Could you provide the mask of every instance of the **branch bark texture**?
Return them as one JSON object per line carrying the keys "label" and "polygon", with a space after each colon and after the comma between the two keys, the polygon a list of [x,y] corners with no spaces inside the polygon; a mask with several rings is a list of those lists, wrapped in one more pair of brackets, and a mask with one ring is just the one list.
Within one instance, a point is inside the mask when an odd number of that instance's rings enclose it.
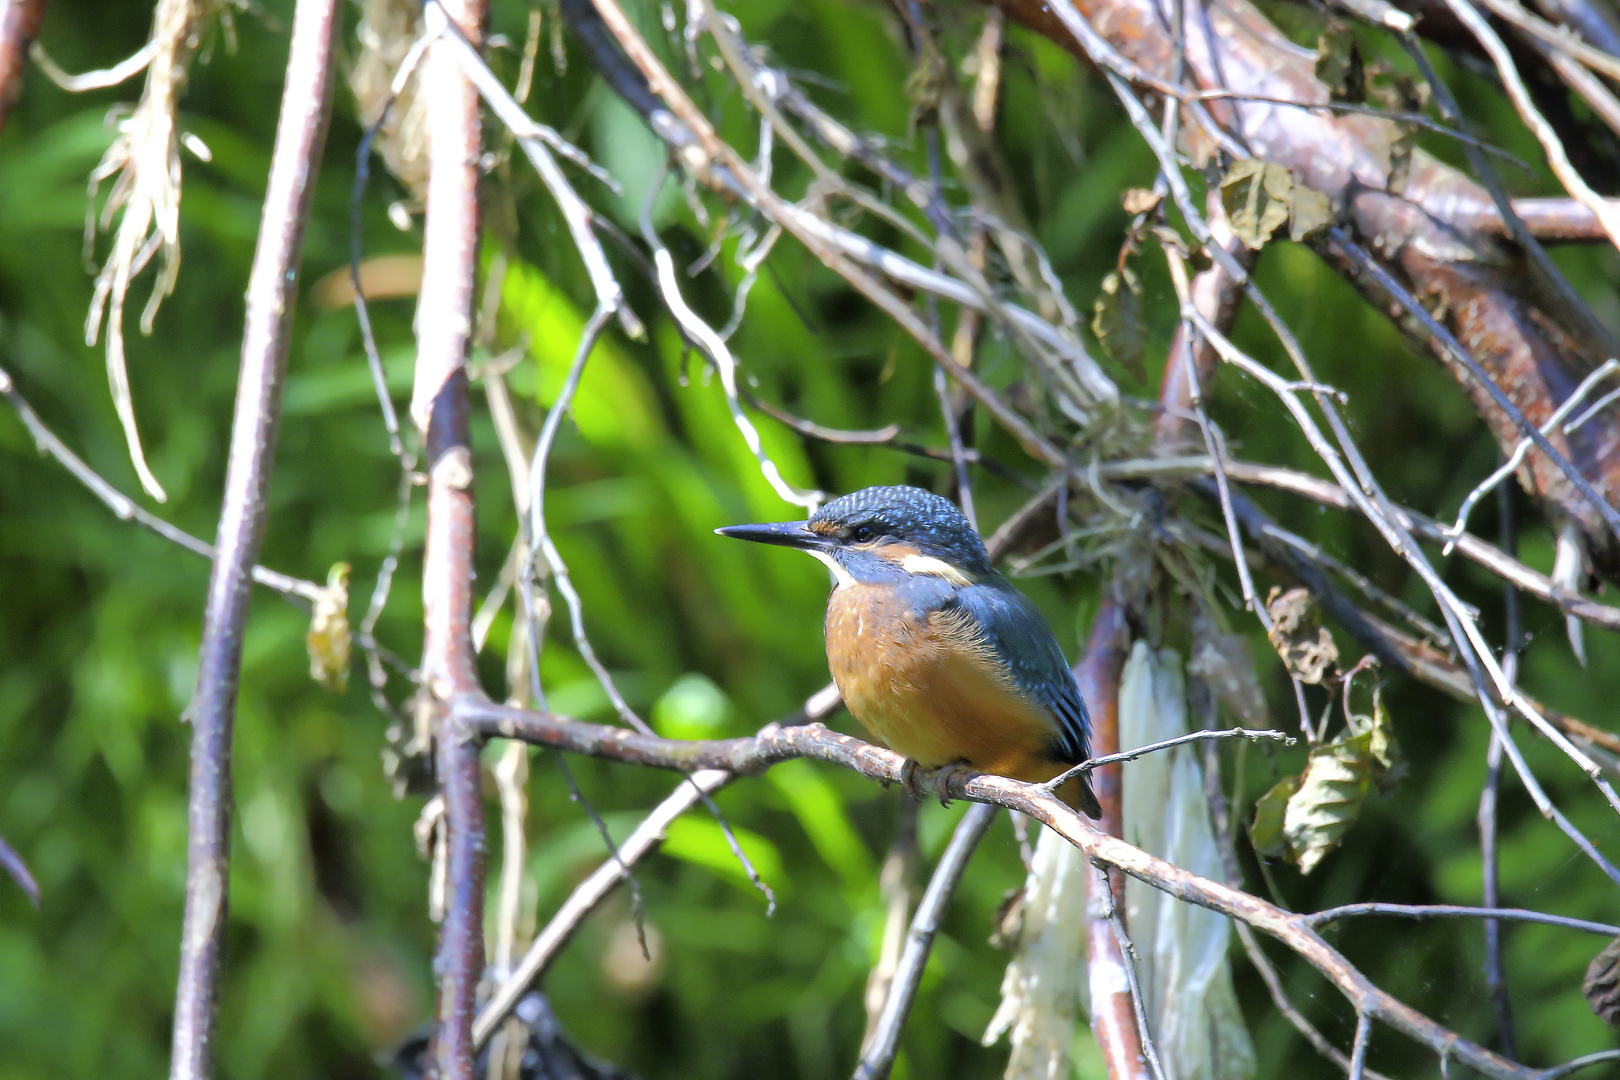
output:
{"label": "branch bark texture", "polygon": [[[1181,28],[1165,25],[1162,7],[1151,0],[1077,0],[1075,7],[1108,43],[1150,75],[1168,81],[1177,67],[1176,32],[1185,40],[1185,70],[1192,89],[1299,102],[1300,106],[1228,99],[1208,101],[1209,113],[1256,157],[1285,166],[1299,182],[1326,194],[1344,213],[1351,231],[1389,273],[1433,311],[1533,425],[1543,425],[1562,401],[1614,348],[1581,330],[1584,320],[1544,293],[1517,248],[1500,240],[1501,225],[1490,231],[1470,227],[1499,213],[1486,189],[1457,170],[1405,145],[1399,124],[1373,115],[1327,113],[1330,93],[1314,74],[1315,54],[1293,44],[1247,0],[1216,6],[1186,5]],[[1613,579],[1620,575],[1620,544],[1566,476],[1544,456],[1532,455],[1519,474],[1532,492],[1560,515],[1578,521],[1598,571]],[[1404,330],[1437,355],[1468,394],[1507,455],[1522,437],[1518,427],[1443,346],[1411,324],[1375,285],[1345,262],[1334,266]],[[1620,420],[1612,409],[1569,437],[1558,431],[1549,437],[1612,505],[1620,491]],[[1084,51],[1046,4],[1031,0],[990,0],[1015,20],[1084,58]]]}
{"label": "branch bark texture", "polygon": [[[484,969],[483,915],[486,841],[479,746],[456,713],[442,706],[454,696],[478,690],[471,635],[474,539],[473,460],[470,443],[466,355],[471,326],[478,239],[477,183],[481,141],[477,96],[448,43],[443,38],[428,47],[421,90],[427,96],[430,146],[424,233],[424,275],[417,317],[418,353],[411,414],[424,433],[428,491],[423,577],[424,617],[423,683],[439,714],[434,761],[445,813],[447,896],[436,964],[440,995],[432,1058],[439,1078],[473,1080],[475,1050],[472,1032],[477,988]],[[443,9],[470,41],[479,40],[485,10],[480,0],[451,0]]]}
{"label": "branch bark texture", "polygon": [[248,287],[240,373],[223,501],[206,604],[197,687],[189,715],[192,726],[187,884],[171,1059],[172,1080],[205,1080],[214,1073],[218,986],[228,907],[232,735],[253,569],[261,546],[302,241],[328,118],[333,35],[337,8],[336,0],[300,0],[295,13],[287,75],[260,228]]}

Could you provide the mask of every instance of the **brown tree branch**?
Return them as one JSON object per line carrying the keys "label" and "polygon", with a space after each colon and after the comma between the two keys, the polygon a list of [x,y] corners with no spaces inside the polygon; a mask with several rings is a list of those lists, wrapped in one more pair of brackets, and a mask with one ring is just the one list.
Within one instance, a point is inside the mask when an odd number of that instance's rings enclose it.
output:
{"label": "brown tree branch", "polygon": [[[1423,1044],[1492,1078],[1531,1080],[1535,1072],[1460,1037],[1376,987],[1310,927],[1309,916],[1290,913],[1252,895],[1184,871],[1097,829],[1041,786],[993,776],[954,772],[938,780],[946,795],[1018,810],[1051,827],[1092,860],[1121,870],[1181,900],[1216,910],[1274,937],[1324,974],[1356,1009]],[[540,712],[499,705],[476,693],[455,698],[450,709],[472,730],[485,737],[518,738],[534,744],[631,764],[684,771],[707,767],[750,776],[786,759],[806,758],[835,764],[875,780],[899,784],[907,762],[900,755],[815,724],[793,727],[771,724],[754,737],[703,741],[670,740]],[[1117,640],[1123,649],[1124,624],[1113,614],[1103,629],[1107,647],[1089,650],[1081,668],[1082,680],[1091,657],[1111,658]],[[1091,701],[1104,702],[1094,682],[1082,681]],[[1093,783],[1105,782],[1106,772]]]}
{"label": "brown tree branch", "polygon": [[301,247],[327,122],[331,78],[330,61],[337,6],[334,0],[301,0],[296,7],[285,86],[254,259],[247,288],[241,364],[224,494],[205,611],[197,687],[188,715],[192,725],[187,884],[174,1022],[171,1073],[172,1080],[206,1080],[214,1074],[218,981],[227,923],[231,786],[231,740],[254,567],[262,540]]}
{"label": "brown tree branch", "polygon": [[[1125,910],[1124,878],[1088,870],[1084,877],[1087,893],[1086,938],[1092,1032],[1102,1052],[1110,1080],[1146,1080],[1149,1076],[1129,981],[1125,976],[1127,959],[1110,917]],[[1107,596],[1096,614],[1076,675],[1091,717],[1091,753],[1098,758],[1119,753],[1120,748],[1118,715],[1120,680],[1131,644],[1124,602]],[[1122,835],[1123,772],[1121,763],[1095,768],[1089,779],[1103,813],[1097,827],[1114,836]],[[1109,889],[1109,896],[1096,895],[1103,888]]]}
{"label": "brown tree branch", "polygon": [[[1462,226],[1494,205],[1484,188],[1418,150],[1402,165],[1400,130],[1396,122],[1366,115],[1337,115],[1257,101],[1210,101],[1211,114],[1245,143],[1253,156],[1285,166],[1299,180],[1345,208],[1346,228],[1371,249],[1380,266],[1433,309],[1442,309],[1445,326],[1456,339],[1469,342],[1475,361],[1532,425],[1542,425],[1583,375],[1607,357],[1607,343],[1587,341],[1578,318],[1541,302],[1529,268],[1497,239]],[[1152,0],[1079,0],[1077,8],[1113,50],[1160,79],[1177,64],[1176,39],[1184,37],[1186,71],[1195,87],[1309,103],[1327,103],[1329,91],[1314,75],[1312,58],[1293,46],[1248,0],[1236,0],[1213,10],[1190,4],[1179,35],[1161,23],[1161,7]],[[1598,514],[1554,462],[1537,456],[1525,474],[1535,494],[1578,522],[1601,573],[1620,574],[1620,548]],[[1620,416],[1611,411],[1575,437],[1550,439],[1600,491],[1620,492]],[[1464,387],[1507,454],[1522,434],[1518,426],[1443,346],[1433,348]],[[1033,0],[991,0],[1013,18],[1085,59],[1085,49],[1061,24],[1052,6]],[[1401,313],[1381,303],[1379,308],[1397,319]]]}
{"label": "brown tree branch", "polygon": [[[1600,220],[1589,207],[1569,197],[1527,197],[1511,200],[1514,210],[1531,234],[1541,240],[1556,242],[1609,242]],[[1494,207],[1479,206],[1460,212],[1452,222],[1465,229],[1488,235],[1507,236],[1508,230],[1501,216]],[[1620,200],[1608,199],[1612,203],[1620,213]]]}
{"label": "brown tree branch", "polygon": [[[481,141],[476,92],[460,68],[452,45],[442,37],[429,46],[421,75],[421,91],[428,100],[429,162],[424,224],[424,274],[418,316],[418,357],[411,415],[425,435],[425,465],[429,476],[423,578],[424,617],[423,684],[439,709],[434,759],[446,817],[448,896],[435,967],[440,991],[432,1058],[441,1080],[472,1080],[474,1068],[473,1017],[484,961],[483,931],[485,836],[479,744],[456,711],[444,706],[456,696],[479,692],[470,634],[474,548],[473,459],[470,445],[466,361],[478,245],[477,170]],[[478,40],[484,12],[482,0],[447,0],[442,9],[468,39]]]}

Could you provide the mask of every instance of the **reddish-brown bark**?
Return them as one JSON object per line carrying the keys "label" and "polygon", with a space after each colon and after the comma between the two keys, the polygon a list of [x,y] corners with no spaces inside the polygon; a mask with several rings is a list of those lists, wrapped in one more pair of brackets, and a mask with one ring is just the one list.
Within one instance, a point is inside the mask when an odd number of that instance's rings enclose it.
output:
{"label": "reddish-brown bark", "polygon": [[[1285,166],[1300,181],[1331,196],[1355,238],[1457,337],[1532,424],[1542,425],[1580,380],[1607,357],[1611,343],[1583,338],[1577,319],[1540,296],[1529,264],[1516,247],[1501,239],[1500,220],[1487,190],[1460,172],[1416,150],[1401,168],[1400,126],[1385,118],[1219,98],[1206,103],[1212,116],[1259,158]],[[1315,53],[1293,44],[1247,0],[1233,0],[1220,6],[1185,4],[1185,81],[1193,87],[1319,105],[1329,102],[1329,90],[1314,76]],[[1109,43],[1150,74],[1168,80],[1175,71],[1175,37],[1154,0],[1077,0],[1076,8]],[[1579,522],[1600,573],[1620,579],[1620,543],[1569,480],[1544,455],[1531,454],[1519,475],[1551,511]],[[1549,438],[1612,504],[1620,490],[1620,422],[1612,408],[1569,438],[1555,431]],[[1442,348],[1425,340],[1467,391],[1497,440],[1509,452],[1522,436],[1516,425]],[[1084,53],[1041,0],[990,0],[1014,19],[1082,57]],[[1343,262],[1335,266],[1369,296],[1380,292]],[[1409,332],[1417,332],[1385,300],[1380,308]]]}

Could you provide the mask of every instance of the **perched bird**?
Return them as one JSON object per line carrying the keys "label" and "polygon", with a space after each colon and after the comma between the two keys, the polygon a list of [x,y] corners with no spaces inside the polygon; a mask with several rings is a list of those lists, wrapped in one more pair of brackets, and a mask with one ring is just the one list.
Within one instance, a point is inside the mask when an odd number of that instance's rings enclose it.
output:
{"label": "perched bird", "polygon": [[[986,547],[963,514],[948,500],[914,487],[871,487],[829,502],[806,521],[724,527],[715,531],[724,536],[796,548],[827,564],[835,580],[825,616],[824,632],[831,674],[850,712],[883,744],[927,768],[963,763],[978,771],[1034,782],[1049,780],[1089,757],[1089,718],[1077,685],[1054,634],[1035,606],[992,567]],[[1100,810],[1084,773],[1065,783],[1057,794],[1072,806],[1098,818]]]}

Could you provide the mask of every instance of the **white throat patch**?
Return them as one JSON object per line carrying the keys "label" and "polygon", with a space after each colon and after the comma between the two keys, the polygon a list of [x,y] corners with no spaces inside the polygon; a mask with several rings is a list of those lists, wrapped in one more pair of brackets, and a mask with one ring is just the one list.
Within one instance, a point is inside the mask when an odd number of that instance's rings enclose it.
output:
{"label": "white throat patch", "polygon": [[854,577],[828,552],[806,548],[806,553],[824,563],[831,571],[835,580],[835,588],[841,588],[855,583]]}

